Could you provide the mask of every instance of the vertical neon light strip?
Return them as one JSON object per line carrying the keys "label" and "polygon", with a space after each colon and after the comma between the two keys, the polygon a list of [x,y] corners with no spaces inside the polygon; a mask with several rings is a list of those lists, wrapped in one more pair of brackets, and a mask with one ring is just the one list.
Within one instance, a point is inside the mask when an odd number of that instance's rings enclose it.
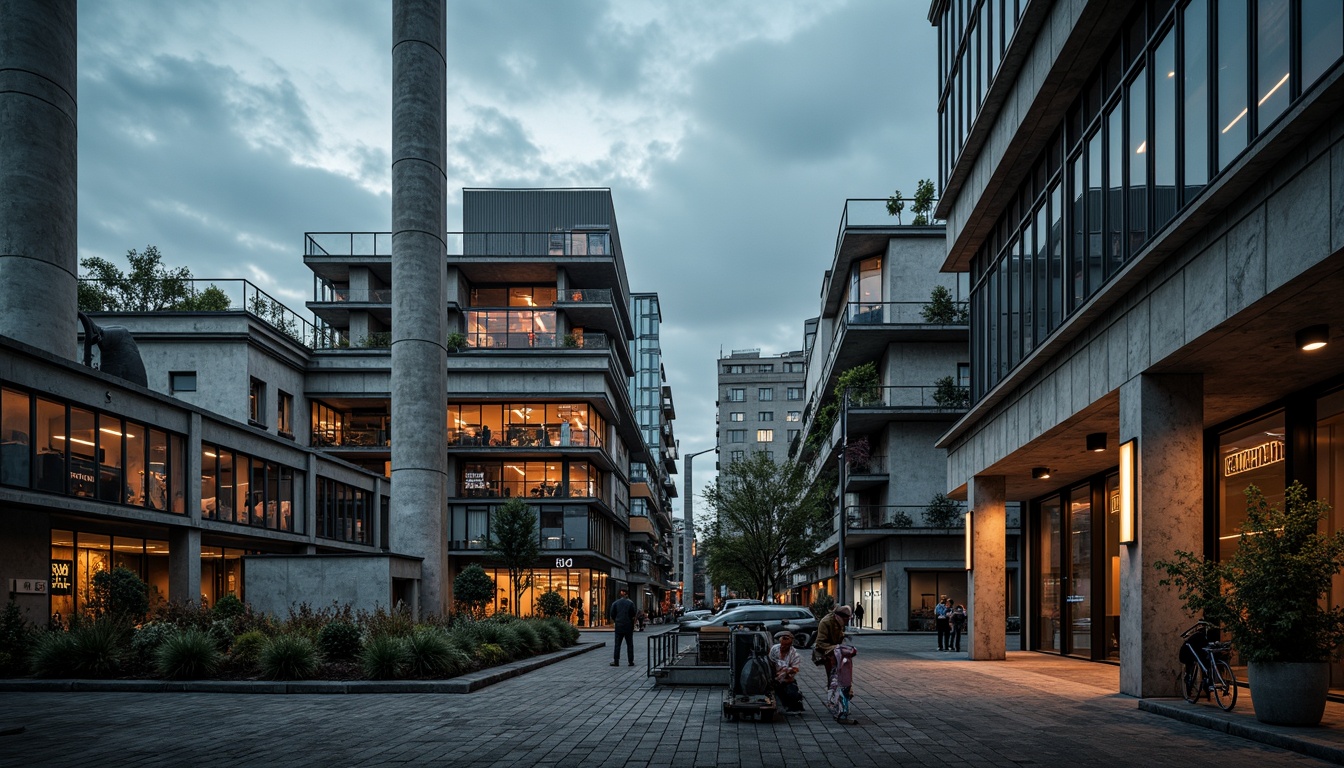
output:
{"label": "vertical neon light strip", "polygon": [[1119,448],[1119,483],[1120,499],[1119,522],[1119,541],[1123,544],[1133,544],[1136,540],[1136,500],[1137,490],[1135,486],[1137,453],[1135,438],[1121,444]]}
{"label": "vertical neon light strip", "polygon": [[968,510],[965,515],[965,570],[969,571],[973,570],[973,540],[972,517],[972,510]]}

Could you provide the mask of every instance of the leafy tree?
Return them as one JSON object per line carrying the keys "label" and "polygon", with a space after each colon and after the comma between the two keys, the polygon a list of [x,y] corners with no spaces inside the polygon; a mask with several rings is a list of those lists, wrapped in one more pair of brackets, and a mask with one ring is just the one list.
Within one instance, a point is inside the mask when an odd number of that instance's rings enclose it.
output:
{"label": "leafy tree", "polygon": [[946,376],[936,381],[933,396],[935,404],[944,408],[966,408],[969,404],[969,391],[967,387],[958,385],[952,376]]}
{"label": "leafy tree", "polygon": [[819,619],[824,617],[830,613],[834,608],[836,604],[835,599],[824,589],[820,589],[811,604],[810,609],[814,615]]}
{"label": "leafy tree", "polygon": [[794,463],[777,463],[763,452],[755,452],[746,459],[732,462],[716,484],[705,488],[704,497],[714,516],[709,524],[705,543],[709,570],[740,591],[761,599],[768,597],[775,586],[793,569],[810,567],[820,560],[816,550],[828,532],[825,524],[830,511],[825,492],[811,483],[805,470]]}
{"label": "leafy tree", "polygon": [[917,182],[917,189],[910,209],[915,215],[911,225],[926,225],[930,223],[930,214],[932,210],[935,196],[935,190],[932,180],[924,179]]}
{"label": "leafy tree", "polygon": [[568,620],[571,610],[564,597],[558,592],[554,590],[549,590],[538,597],[537,607],[540,614],[545,617],[555,617]]}
{"label": "leafy tree", "polygon": [[934,287],[931,292],[929,302],[921,308],[921,314],[927,323],[950,325],[955,324],[968,324],[969,316],[968,309],[964,304],[959,305],[954,301],[952,293],[947,287],[939,285]]}
{"label": "leafy tree", "polygon": [[148,587],[135,572],[120,566],[110,570],[99,571],[93,577],[92,597],[90,607],[95,617],[112,619],[116,621],[134,624],[142,622],[149,610]]}
{"label": "leafy tree", "polygon": [[901,224],[901,214],[905,206],[905,201],[901,192],[898,188],[887,200],[886,207],[889,215],[897,217],[898,221],[898,225]]}
{"label": "leafy tree", "polygon": [[958,503],[942,493],[937,493],[925,508],[925,521],[928,527],[943,528],[961,527],[964,523],[964,511]]}
{"label": "leafy tree", "polygon": [[837,400],[842,399],[848,389],[850,406],[868,406],[879,402],[879,389],[880,383],[875,363],[869,362],[862,365],[848,369],[839,375],[834,391]]}
{"label": "leafy tree", "polygon": [[491,532],[487,547],[488,553],[503,565],[509,574],[512,590],[512,610],[518,616],[521,594],[532,586],[531,571],[541,554],[538,538],[538,523],[535,511],[521,499],[513,498],[495,509],[491,521]]}
{"label": "leafy tree", "polygon": [[229,308],[228,296],[214,284],[200,293],[194,289],[191,271],[187,267],[169,268],[163,264],[162,255],[155,245],[148,245],[142,253],[130,248],[125,255],[130,269],[126,272],[102,257],[91,257],[80,260],[83,277],[78,286],[78,306],[80,311],[139,312],[170,310],[192,310],[221,311]]}
{"label": "leafy tree", "polygon": [[462,570],[453,582],[453,596],[460,610],[476,618],[484,618],[485,606],[495,595],[496,583],[479,564],[471,564]]}

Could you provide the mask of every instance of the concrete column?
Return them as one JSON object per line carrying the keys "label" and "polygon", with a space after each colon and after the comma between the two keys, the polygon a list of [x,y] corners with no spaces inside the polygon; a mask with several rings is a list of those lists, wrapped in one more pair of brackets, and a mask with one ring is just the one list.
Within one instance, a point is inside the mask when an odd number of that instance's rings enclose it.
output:
{"label": "concrete column", "polygon": [[26,0],[0,0],[0,334],[69,359],[77,359],[77,181],[76,4],[74,0],[34,2]]}
{"label": "concrete column", "polygon": [[1004,660],[1006,656],[1006,486],[1004,476],[978,476],[968,483],[969,505],[971,509],[972,569],[968,575],[968,610],[970,618],[969,645],[969,658],[973,660]]}
{"label": "concrete column", "polygon": [[169,601],[199,603],[201,598],[201,530],[194,528],[172,528],[169,534],[169,596]]}
{"label": "concrete column", "polygon": [[447,611],[446,474],[446,178],[443,161],[446,150],[446,65],[443,53],[446,46],[445,8],[443,0],[395,0],[393,5],[392,326],[391,369],[392,454],[391,543],[393,552],[422,557],[421,614],[439,614]]}
{"label": "concrete column", "polygon": [[1120,692],[1141,697],[1177,696],[1177,637],[1192,622],[1182,609],[1176,588],[1159,586],[1161,575],[1152,565],[1158,560],[1170,560],[1176,550],[1201,552],[1203,523],[1203,382],[1199,375],[1140,375],[1120,387],[1120,442],[1137,438],[1137,543],[1121,547],[1120,642]]}

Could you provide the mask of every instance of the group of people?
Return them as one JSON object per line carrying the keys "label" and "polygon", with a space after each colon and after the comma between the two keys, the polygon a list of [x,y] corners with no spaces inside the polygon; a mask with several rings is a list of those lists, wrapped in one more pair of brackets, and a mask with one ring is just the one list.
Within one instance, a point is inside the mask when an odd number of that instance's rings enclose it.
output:
{"label": "group of people", "polygon": [[965,629],[968,617],[964,604],[954,604],[950,598],[943,594],[934,609],[937,638],[939,651],[960,652],[961,648],[961,636]]}

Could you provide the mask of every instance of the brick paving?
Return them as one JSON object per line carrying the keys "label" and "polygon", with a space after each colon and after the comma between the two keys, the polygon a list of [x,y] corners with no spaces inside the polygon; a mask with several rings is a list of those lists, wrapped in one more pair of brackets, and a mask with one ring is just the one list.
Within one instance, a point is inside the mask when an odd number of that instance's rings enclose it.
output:
{"label": "brick paving", "polygon": [[[1189,766],[1206,760],[1221,767],[1325,764],[1317,759],[1141,710],[1135,699],[1115,693],[1118,668],[1014,651],[1005,662],[968,662],[964,655],[934,652],[932,635],[858,635],[853,712],[860,725],[837,725],[822,712],[822,675],[810,666],[801,675],[809,713],[771,723],[725,721],[722,716],[723,688],[658,688],[644,673],[644,635],[636,635],[636,667],[610,667],[610,645],[468,694],[293,695],[206,693],[0,692],[0,733],[21,725],[23,733],[0,735],[0,767],[46,765],[176,766],[434,764],[457,766],[799,766],[1098,765]],[[593,632],[584,638],[611,641],[611,635]]]}

